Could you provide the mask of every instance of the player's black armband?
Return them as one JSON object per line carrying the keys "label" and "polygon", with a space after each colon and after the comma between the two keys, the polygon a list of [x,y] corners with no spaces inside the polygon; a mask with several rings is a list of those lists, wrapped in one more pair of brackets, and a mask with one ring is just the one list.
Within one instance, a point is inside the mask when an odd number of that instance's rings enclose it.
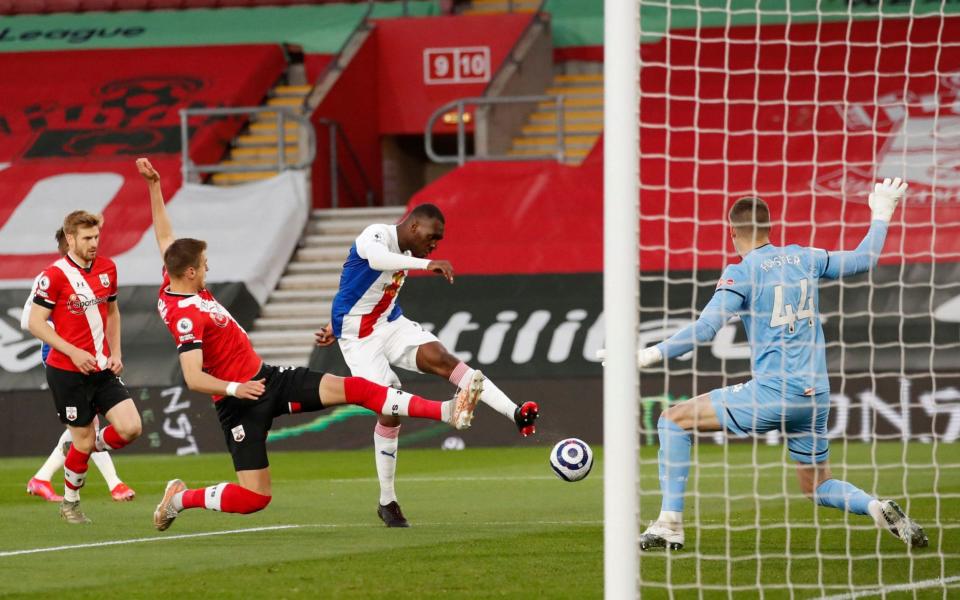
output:
{"label": "player's black armband", "polygon": [[202,348],[202,343],[199,341],[193,341],[195,342],[186,343],[178,346],[178,353],[182,353]]}
{"label": "player's black armband", "polygon": [[46,300],[35,295],[33,298],[34,303],[41,306],[52,310],[55,307],[55,303],[51,303],[50,301]]}

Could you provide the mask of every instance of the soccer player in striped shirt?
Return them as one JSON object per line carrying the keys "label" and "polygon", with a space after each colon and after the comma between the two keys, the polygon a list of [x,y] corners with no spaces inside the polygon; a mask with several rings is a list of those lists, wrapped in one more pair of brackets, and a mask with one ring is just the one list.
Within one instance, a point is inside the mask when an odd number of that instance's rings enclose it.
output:
{"label": "soccer player in striped shirt", "polygon": [[[81,509],[79,491],[84,485],[91,453],[95,450],[118,450],[136,439],[141,434],[141,419],[135,404],[119,376],[122,370],[120,316],[117,300],[117,276],[115,264],[109,258],[97,254],[103,218],[83,211],[75,211],[65,217],[62,229],[68,245],[68,252],[44,270],[37,282],[28,322],[30,333],[51,347],[46,363],[46,376],[60,420],[70,430],[72,442],[64,461],[65,487],[64,498],[60,505],[60,515],[66,522],[77,524],[90,522]],[[111,424],[98,431],[93,423],[97,413],[104,414]],[[56,330],[49,322],[56,322]]]}
{"label": "soccer player in striped shirt", "polygon": [[155,235],[164,264],[164,277],[159,293],[158,312],[175,340],[185,381],[190,390],[211,394],[239,482],[190,489],[179,479],[170,480],[153,516],[156,529],[165,531],[184,509],[198,508],[246,515],[264,509],[272,499],[272,486],[265,441],[274,419],[282,415],[316,411],[342,404],[357,404],[377,414],[403,415],[445,422],[458,429],[468,429],[484,383],[479,371],[453,401],[437,402],[381,386],[359,377],[343,378],[298,367],[278,367],[265,364],[253,349],[246,332],[205,287],[207,268],[205,241],[174,237],[160,186],[160,176],[147,159],[137,159],[137,168],[148,184]]}
{"label": "soccer player in striped shirt", "polygon": [[[474,370],[447,350],[435,336],[404,316],[396,300],[410,269],[433,271],[453,283],[455,270],[447,260],[428,259],[444,236],[445,218],[439,208],[431,204],[423,204],[414,208],[402,222],[396,225],[376,224],[367,227],[351,247],[341,275],[338,293],[333,300],[332,323],[315,335],[318,346],[327,346],[337,341],[352,374],[398,389],[402,383],[392,367],[398,367],[408,371],[434,374],[462,389],[473,378]],[[374,431],[374,452],[380,487],[378,515],[388,527],[409,527],[398,503],[394,485],[397,457],[400,420],[394,415],[381,415]],[[528,401],[518,406],[488,378],[480,400],[515,424],[522,436],[533,435],[539,412],[536,402]]]}
{"label": "soccer player in striped shirt", "polygon": [[862,274],[875,266],[883,249],[889,221],[908,184],[898,179],[886,179],[868,196],[873,218],[867,235],[854,251],[836,252],[793,245],[778,247],[769,243],[770,219],[768,206],[759,198],[740,198],[729,211],[730,233],[742,262],[726,267],[714,295],[696,322],[661,343],[638,351],[640,369],[689,352],[698,344],[711,340],[731,316],[740,315],[751,347],[752,379],[681,402],[664,411],[658,422],[660,444],[659,459],[662,506],[660,516],[640,537],[641,550],[680,549],[684,545],[683,520],[684,495],[690,464],[691,432],[728,431],[739,437],[783,429],[791,458],[796,461],[801,492],[817,504],[871,517],[879,528],[887,529],[910,547],[925,547],[929,542],[921,526],[908,518],[894,500],[874,498],[853,484],[834,478],[829,465],[829,447],[826,431],[830,402],[824,336],[819,315],[818,281]]}

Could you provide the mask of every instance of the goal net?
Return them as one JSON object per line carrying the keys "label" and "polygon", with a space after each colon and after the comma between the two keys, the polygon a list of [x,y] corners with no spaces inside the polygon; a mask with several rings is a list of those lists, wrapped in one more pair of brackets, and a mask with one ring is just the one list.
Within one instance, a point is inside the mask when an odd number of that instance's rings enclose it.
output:
{"label": "goal net", "polygon": [[[847,598],[908,592],[905,597],[949,597],[960,594],[960,256],[960,4],[953,1],[921,2],[837,0],[642,0],[639,10],[639,130],[640,264],[638,346],[656,344],[696,318],[714,292],[724,265],[737,262],[725,216],[735,198],[758,195],[770,205],[773,245],[796,244],[834,250],[853,250],[869,228],[868,190],[882,177],[903,177],[911,187],[894,215],[879,266],[868,273],[820,284],[819,308],[826,341],[831,408],[827,429],[833,475],[881,499],[892,498],[927,531],[930,547],[911,550],[867,517],[816,505],[801,493],[795,467],[780,431],[743,439],[728,433],[695,435],[684,516],[686,541],[682,552],[639,553],[636,538],[661,510],[657,424],[659,413],[677,402],[750,379],[750,351],[742,325],[734,320],[721,329],[713,341],[640,375],[638,521],[634,535],[640,594],[655,597]],[[606,60],[630,60],[607,52]]]}

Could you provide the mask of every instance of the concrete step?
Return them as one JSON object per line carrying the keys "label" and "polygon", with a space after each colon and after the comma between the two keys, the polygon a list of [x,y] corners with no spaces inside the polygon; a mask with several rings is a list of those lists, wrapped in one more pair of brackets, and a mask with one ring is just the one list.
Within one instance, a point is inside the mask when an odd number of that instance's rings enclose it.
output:
{"label": "concrete step", "polygon": [[377,219],[386,219],[392,217],[397,220],[405,214],[406,210],[406,206],[391,206],[389,207],[336,208],[334,209],[314,209],[311,214],[312,217],[319,218],[339,218],[343,217],[358,218],[366,218],[370,219],[370,223],[379,222]]}
{"label": "concrete step", "polygon": [[278,287],[282,290],[304,290],[329,289],[336,290],[339,285],[339,274],[333,275],[292,274],[281,277]]}
{"label": "concrete step", "polygon": [[[603,110],[595,111],[564,110],[563,119],[568,123],[599,123],[602,127],[603,119]],[[537,124],[557,124],[557,112],[553,110],[551,111],[541,111],[530,114],[530,122]]]}
{"label": "concrete step", "polygon": [[[555,146],[558,142],[559,138],[553,134],[546,136],[533,136],[513,138],[513,143],[514,147],[546,146]],[[592,146],[598,138],[598,135],[571,135],[569,136],[564,136],[563,140],[566,147]]]}
{"label": "concrete step", "polygon": [[[275,133],[265,134],[248,134],[237,136],[234,140],[234,146],[239,148],[258,147],[267,147],[275,150],[279,145],[279,136]],[[295,145],[298,143],[299,137],[296,133],[286,133],[284,139],[287,145]]]}
{"label": "concrete step", "polygon": [[[602,96],[570,97],[564,99],[564,105],[565,109],[573,107],[598,107],[603,108],[603,97]],[[536,104],[539,110],[555,110],[556,102],[552,101],[547,101]]]}
{"label": "concrete step", "polygon": [[581,73],[577,74],[561,74],[555,75],[553,81],[555,85],[602,85],[604,78],[603,73]]}
{"label": "concrete step", "polygon": [[297,97],[302,98],[308,94],[312,90],[312,86],[308,85],[281,85],[274,87],[271,91],[271,97]]}
{"label": "concrete step", "polygon": [[298,274],[337,275],[339,277],[343,265],[342,261],[296,261],[288,263],[286,273],[291,275]]}
{"label": "concrete step", "polygon": [[[547,124],[533,124],[525,125],[521,128],[521,132],[526,136],[546,136],[555,137],[558,130],[556,124]],[[602,132],[602,123],[566,123],[563,128],[564,132],[574,134],[578,133],[587,134],[598,134]]]}
{"label": "concrete step", "polygon": [[317,317],[284,317],[286,318],[263,317],[257,318],[254,322],[254,331],[269,331],[273,332],[286,331],[299,331],[312,333],[324,327],[329,321],[329,317],[315,316]]}
{"label": "concrete step", "polygon": [[[313,262],[317,261],[334,262],[340,267],[346,259],[349,251],[349,246],[345,245],[328,245],[324,246],[314,247],[310,246],[304,247],[297,251],[294,258],[295,261]],[[308,236],[311,237],[324,237],[322,236]]]}
{"label": "concrete step", "polygon": [[309,359],[312,352],[312,347],[307,349],[276,347],[265,347],[263,348],[255,348],[258,354],[266,363],[276,366],[283,366],[304,367],[308,365]]}
{"label": "concrete step", "polygon": [[350,247],[354,242],[359,232],[355,234],[332,235],[322,234],[308,234],[304,239],[304,249],[315,249],[336,250],[340,251],[344,260]]}
{"label": "concrete step", "polygon": [[[238,159],[257,158],[270,159],[275,161],[278,154],[276,146],[271,147],[253,147],[233,148],[230,153],[231,159]],[[285,153],[289,162],[298,159],[299,151],[295,148],[288,148]]]}
{"label": "concrete step", "polygon": [[295,97],[279,97],[269,98],[266,104],[269,106],[282,106],[300,108],[303,104],[305,98],[297,96]]}
{"label": "concrete step", "polygon": [[329,318],[331,311],[332,301],[332,297],[325,300],[286,302],[269,302],[261,309],[261,316],[267,318],[313,317],[318,316]]}
{"label": "concrete step", "polygon": [[369,219],[338,219],[334,220],[328,219],[313,219],[308,223],[307,230],[308,235],[330,235],[343,236],[352,235],[354,239],[358,235],[368,226],[376,222]]}
{"label": "concrete step", "polygon": [[[535,148],[516,148],[508,151],[508,155],[515,156],[525,156],[551,158],[555,157],[555,152],[551,151],[547,152],[541,149]],[[576,148],[572,148],[565,151],[565,156],[568,162],[578,162],[584,158],[590,153],[590,149]]]}
{"label": "concrete step", "polygon": [[256,330],[248,334],[251,341],[255,347],[259,349],[269,347],[273,348],[282,347],[300,350],[314,345],[314,332],[305,330],[301,331],[293,330],[274,330],[258,331]]}
{"label": "concrete step", "polygon": [[546,94],[551,94],[562,95],[570,97],[593,96],[603,98],[603,86],[565,86],[549,87],[546,90]]}
{"label": "concrete step", "polygon": [[276,176],[279,172],[273,171],[267,172],[228,173],[216,173],[212,176],[212,180],[215,185],[238,185],[266,179]]}
{"label": "concrete step", "polygon": [[269,306],[285,304],[306,303],[316,303],[330,305],[337,291],[337,287],[324,289],[278,289],[272,292],[268,299],[268,303],[264,310]]}
{"label": "concrete step", "polygon": [[[275,135],[277,130],[277,124],[275,120],[270,121],[254,122],[250,124],[249,129],[252,133],[259,134],[268,134]],[[301,126],[298,123],[286,121],[284,124],[284,128],[286,132],[295,131]]]}

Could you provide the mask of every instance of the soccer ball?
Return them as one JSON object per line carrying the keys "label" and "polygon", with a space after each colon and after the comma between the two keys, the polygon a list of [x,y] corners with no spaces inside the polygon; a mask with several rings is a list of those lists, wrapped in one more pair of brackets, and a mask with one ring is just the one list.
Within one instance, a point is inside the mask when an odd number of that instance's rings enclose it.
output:
{"label": "soccer ball", "polygon": [[578,438],[570,438],[558,442],[553,448],[550,455],[550,464],[556,475],[565,481],[572,482],[584,479],[591,471],[593,464],[593,453],[588,444]]}

